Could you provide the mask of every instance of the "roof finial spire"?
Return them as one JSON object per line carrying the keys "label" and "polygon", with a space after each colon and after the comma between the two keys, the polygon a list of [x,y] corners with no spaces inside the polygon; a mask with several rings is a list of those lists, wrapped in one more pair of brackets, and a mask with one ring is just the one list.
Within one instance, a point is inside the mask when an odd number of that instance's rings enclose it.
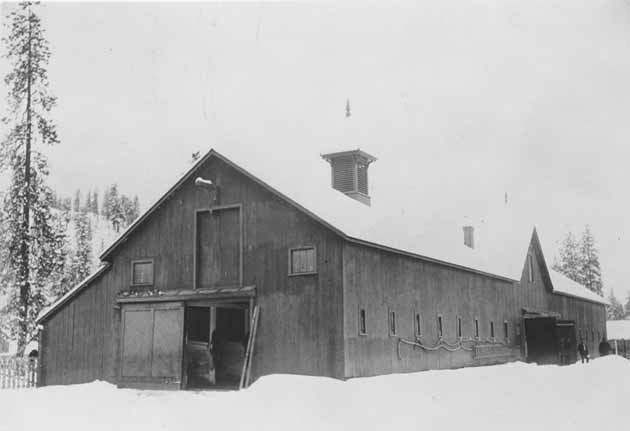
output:
{"label": "roof finial spire", "polygon": [[351,115],[351,112],[349,99],[347,99],[346,104],[345,116],[348,117],[352,116]]}

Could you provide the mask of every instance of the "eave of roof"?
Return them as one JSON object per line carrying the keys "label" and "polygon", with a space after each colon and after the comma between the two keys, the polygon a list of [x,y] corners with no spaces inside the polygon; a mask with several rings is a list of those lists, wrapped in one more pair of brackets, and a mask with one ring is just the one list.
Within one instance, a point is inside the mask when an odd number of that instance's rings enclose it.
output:
{"label": "eave of roof", "polygon": [[41,324],[55,313],[60,308],[76,296],[93,281],[95,280],[111,267],[111,264],[104,262],[91,274],[52,304],[51,306],[41,312],[36,320],[36,324]]}

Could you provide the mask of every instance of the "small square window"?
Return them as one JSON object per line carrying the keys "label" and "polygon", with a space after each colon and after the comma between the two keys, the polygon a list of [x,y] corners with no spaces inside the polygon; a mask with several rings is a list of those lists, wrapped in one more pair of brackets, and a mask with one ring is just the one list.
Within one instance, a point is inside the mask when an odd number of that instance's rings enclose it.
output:
{"label": "small square window", "polygon": [[443,338],[443,326],[442,315],[438,315],[437,320],[438,338]]}
{"label": "small square window", "polygon": [[136,286],[149,285],[153,284],[154,275],[153,260],[141,260],[137,261],[132,261],[132,285]]}
{"label": "small square window", "polygon": [[389,310],[389,319],[388,317],[389,323],[389,336],[393,336],[397,335],[397,328],[396,315],[395,311],[391,310]]}
{"label": "small square window", "polygon": [[492,320],[490,323],[490,336],[493,340],[495,338],[494,323]]}
{"label": "small square window", "polygon": [[416,337],[421,337],[422,333],[421,322],[421,317],[420,313],[415,313],[414,319],[414,323],[415,333]]}
{"label": "small square window", "polygon": [[366,313],[365,309],[360,309],[359,312],[359,335],[367,335],[366,314]]}
{"label": "small square window", "polygon": [[294,248],[289,250],[289,275],[310,274],[316,273],[316,251],[315,247],[303,247],[299,248]]}

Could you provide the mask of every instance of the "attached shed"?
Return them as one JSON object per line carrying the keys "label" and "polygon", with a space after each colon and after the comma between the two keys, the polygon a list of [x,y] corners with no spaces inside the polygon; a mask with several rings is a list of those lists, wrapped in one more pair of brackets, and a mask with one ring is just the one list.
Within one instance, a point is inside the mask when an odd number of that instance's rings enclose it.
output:
{"label": "attached shed", "polygon": [[[371,194],[367,174],[376,158],[361,150],[343,151],[292,161],[285,170],[264,162],[257,154],[241,155],[238,163],[211,149],[100,256],[103,265],[41,315],[41,384],[64,384],[103,379],[120,385],[151,388],[234,387],[243,373],[245,359],[250,356],[253,379],[269,373],[288,373],[327,376],[341,379],[389,373],[490,364],[522,359],[539,362],[570,362],[571,352],[579,335],[605,331],[604,302],[548,270],[536,230],[531,226],[518,230],[518,241],[499,234],[500,244],[475,247],[474,229],[431,229],[418,224],[420,209],[413,200],[391,202],[392,193]],[[260,311],[258,323],[252,318],[255,307]]]}

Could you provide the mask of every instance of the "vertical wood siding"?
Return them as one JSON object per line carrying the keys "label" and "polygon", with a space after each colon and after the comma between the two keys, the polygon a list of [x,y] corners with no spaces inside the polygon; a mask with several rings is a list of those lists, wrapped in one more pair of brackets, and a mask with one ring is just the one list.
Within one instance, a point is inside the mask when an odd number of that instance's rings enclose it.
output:
{"label": "vertical wood siding", "polygon": [[[410,340],[415,338],[415,315],[419,313],[423,344],[432,346],[438,343],[438,315],[442,318],[444,340],[454,344],[457,339],[457,318],[461,318],[463,338],[475,337],[474,319],[479,319],[480,338],[485,339],[490,338],[490,322],[494,321],[495,331],[503,326],[504,319],[508,321],[511,333],[509,347],[514,358],[518,351],[514,329],[520,318],[519,311],[514,304],[513,283],[492,278],[355,244],[347,244],[344,249],[344,301],[346,308],[344,327],[346,337],[345,368],[346,377],[367,376],[398,372],[406,372],[492,363],[506,359],[494,359],[476,360],[471,352],[461,350],[454,352],[443,350],[429,352],[402,344],[398,358],[398,337]],[[388,311],[395,311],[397,322],[397,337],[390,336],[388,320]],[[367,335],[359,335],[359,313],[362,308],[366,311]],[[497,340],[503,340],[503,334],[497,332]]]}
{"label": "vertical wood siding", "polygon": [[[241,204],[244,218],[243,269],[243,284],[256,286],[261,311],[252,371],[254,376],[278,372],[343,377],[343,301],[341,279],[342,240],[335,234],[219,160],[212,158],[193,175],[210,179],[219,187],[220,205]],[[111,255],[112,267],[78,295],[61,308],[44,323],[43,354],[46,358],[42,371],[44,378],[43,384],[64,384],[103,379],[115,382],[119,366],[119,338],[120,312],[115,303],[117,293],[129,287],[131,280],[131,261],[150,258],[154,260],[154,288],[162,290],[193,288],[194,227],[196,210],[208,208],[208,191],[195,187],[192,179],[185,183]],[[317,251],[317,274],[289,276],[288,249],[303,246],[315,246]]]}
{"label": "vertical wood siding", "polygon": [[[523,251],[523,268],[521,281],[514,283],[378,250],[355,244],[347,244],[344,248],[344,329],[346,338],[345,361],[345,377],[366,376],[397,372],[404,372],[487,364],[493,359],[476,360],[471,352],[462,351],[450,352],[443,350],[430,352],[404,345],[398,358],[398,338],[390,336],[388,321],[388,311],[395,311],[397,316],[397,336],[411,340],[415,338],[415,315],[419,313],[423,344],[432,346],[438,343],[438,316],[441,317],[445,340],[453,344],[457,338],[457,319],[461,317],[463,338],[475,337],[475,318],[479,321],[480,339],[490,338],[490,323],[494,323],[496,340],[504,340],[503,324],[508,321],[509,345],[515,355],[511,358],[496,358],[495,363],[520,357],[524,354],[521,326],[522,311],[524,307],[559,313],[562,320],[574,320],[577,328],[589,331],[589,351],[596,357],[599,340],[592,339],[591,332],[605,336],[605,307],[601,304],[553,293],[543,277],[541,256],[534,240],[527,252]],[[366,335],[359,333],[359,314],[362,309],[366,312]],[[528,281],[527,254],[532,252],[534,277],[533,282]]]}

